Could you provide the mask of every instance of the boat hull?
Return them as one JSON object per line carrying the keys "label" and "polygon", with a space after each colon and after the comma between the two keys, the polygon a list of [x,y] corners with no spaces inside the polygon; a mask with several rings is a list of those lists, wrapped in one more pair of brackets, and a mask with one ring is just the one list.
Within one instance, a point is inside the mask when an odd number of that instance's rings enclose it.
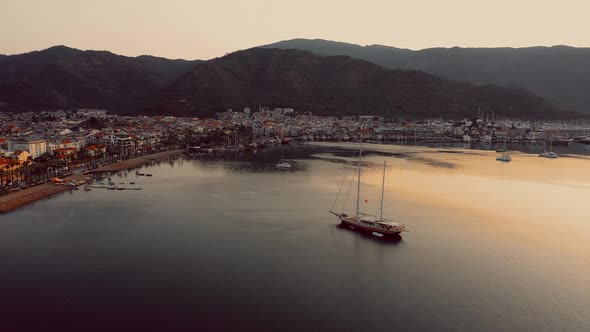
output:
{"label": "boat hull", "polygon": [[369,232],[376,232],[380,233],[384,235],[393,235],[391,236],[399,235],[402,231],[395,230],[393,231],[382,229],[383,228],[372,227],[355,222],[345,217],[341,217],[339,218],[341,222],[341,223],[345,225],[354,227],[362,231]]}

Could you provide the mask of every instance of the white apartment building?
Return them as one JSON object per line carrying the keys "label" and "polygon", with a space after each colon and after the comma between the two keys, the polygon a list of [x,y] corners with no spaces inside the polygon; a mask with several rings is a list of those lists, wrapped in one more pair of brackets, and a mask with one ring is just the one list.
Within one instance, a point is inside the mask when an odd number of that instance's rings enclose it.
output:
{"label": "white apartment building", "polygon": [[134,145],[132,138],[126,134],[116,134],[103,137],[103,142],[108,149],[123,151],[128,151],[132,149]]}
{"label": "white apartment building", "polygon": [[8,151],[12,152],[17,150],[22,151],[26,151],[33,157],[31,158],[36,158],[47,152],[47,141],[39,139],[38,140],[32,139],[10,139],[8,142]]}

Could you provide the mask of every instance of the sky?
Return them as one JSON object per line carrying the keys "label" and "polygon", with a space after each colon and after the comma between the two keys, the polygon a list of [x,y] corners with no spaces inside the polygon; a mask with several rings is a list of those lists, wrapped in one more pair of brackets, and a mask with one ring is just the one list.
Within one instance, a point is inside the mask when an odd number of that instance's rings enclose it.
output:
{"label": "sky", "polygon": [[465,47],[509,47],[566,45],[582,47],[590,46],[589,0],[409,0],[405,1],[391,0],[271,0],[213,0],[209,1],[193,0],[0,0],[0,54],[16,54],[61,45],[82,49],[108,50],[118,54],[133,56],[147,54],[171,58],[210,59],[234,51],[293,38],[320,38],[364,45],[377,44],[413,49],[460,46]]}

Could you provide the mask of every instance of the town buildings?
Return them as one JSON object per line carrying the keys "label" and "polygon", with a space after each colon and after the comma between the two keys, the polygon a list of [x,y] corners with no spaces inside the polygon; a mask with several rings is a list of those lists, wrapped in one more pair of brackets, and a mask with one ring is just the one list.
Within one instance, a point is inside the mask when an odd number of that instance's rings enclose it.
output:
{"label": "town buildings", "polygon": [[58,111],[35,113],[0,113],[0,157],[13,159],[17,163],[22,163],[24,156],[35,161],[39,159],[68,161],[117,155],[121,157],[153,152],[164,148],[191,146],[200,144],[225,146],[238,144],[243,145],[278,138],[289,137],[301,140],[329,140],[346,141],[359,139],[362,128],[364,140],[391,142],[407,141],[494,142],[540,142],[558,137],[575,137],[590,136],[589,123],[539,122],[511,120],[488,121],[476,116],[470,119],[450,120],[436,119],[417,121],[394,121],[371,115],[339,117],[329,117],[315,116],[308,112],[297,112],[291,108],[271,108],[259,106],[255,108],[245,107],[240,111],[228,110],[219,114],[217,119],[182,118],[170,116],[122,116],[110,114],[103,110],[84,109],[76,111]]}

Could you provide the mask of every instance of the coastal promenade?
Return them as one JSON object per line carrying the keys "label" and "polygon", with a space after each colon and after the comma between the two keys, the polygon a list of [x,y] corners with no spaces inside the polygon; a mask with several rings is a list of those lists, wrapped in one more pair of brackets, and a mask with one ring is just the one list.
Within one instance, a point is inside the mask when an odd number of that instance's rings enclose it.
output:
{"label": "coastal promenade", "polygon": [[[46,183],[11,193],[6,195],[0,196],[0,214],[12,211],[16,209],[27,205],[42,199],[48,198],[53,196],[73,189],[73,186],[65,185],[55,185],[51,183]],[[139,166],[156,160],[163,159],[181,154],[184,150],[174,150],[172,151],[166,151],[134,158],[111,164],[102,166],[84,174],[104,172],[115,172]],[[73,181],[79,182],[83,180],[88,176],[83,174],[74,174],[63,179],[68,182]]]}
{"label": "coastal promenade", "polygon": [[[8,212],[42,199],[50,197],[66,191],[72,190],[74,187],[67,185],[55,185],[51,183],[46,183],[1,196],[0,197],[0,214]],[[80,181],[84,180],[85,176],[80,174],[72,175],[64,178],[67,182],[74,181]]]}

